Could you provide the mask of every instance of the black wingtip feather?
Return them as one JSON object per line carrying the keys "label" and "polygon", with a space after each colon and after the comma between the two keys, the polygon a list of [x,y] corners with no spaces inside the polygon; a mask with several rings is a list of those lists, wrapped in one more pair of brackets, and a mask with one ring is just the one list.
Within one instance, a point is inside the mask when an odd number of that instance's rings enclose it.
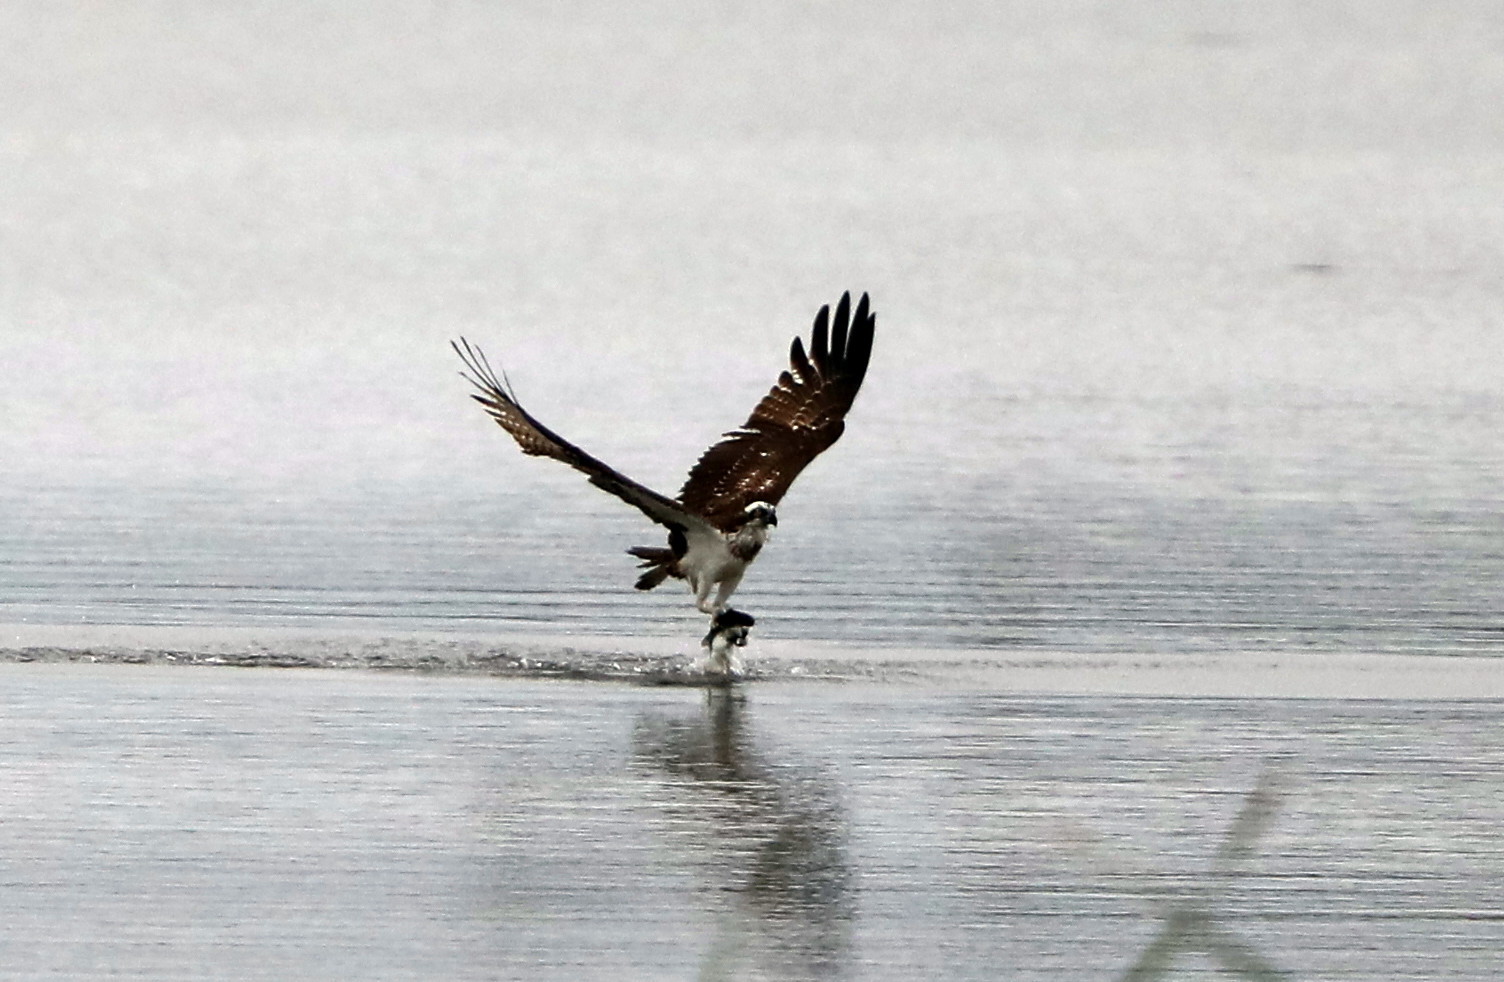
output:
{"label": "black wingtip feather", "polygon": [[790,346],[790,362],[794,369],[794,373],[800,380],[809,380],[813,374],[813,370],[802,341],[801,337],[795,336]]}
{"label": "black wingtip feather", "polygon": [[830,354],[831,374],[838,377],[842,374],[846,360],[846,350],[848,331],[850,324],[850,292],[845,292],[842,296],[837,306],[833,322],[830,344]]}
{"label": "black wingtip feather", "polygon": [[864,292],[859,299],[853,321],[857,324],[862,324],[866,322],[870,319],[870,307],[868,294]]}
{"label": "black wingtip feather", "polygon": [[814,322],[809,353],[813,364],[817,372],[821,375],[825,375],[828,367],[829,354],[828,337],[830,314],[830,309],[829,305],[823,305],[817,314]]}
{"label": "black wingtip feather", "polygon": [[872,312],[865,293],[858,306],[857,315],[849,336],[846,357],[846,376],[852,381],[851,397],[853,400],[863,381],[870,362],[874,341],[876,316]]}
{"label": "black wingtip feather", "polygon": [[511,383],[504,370],[499,373],[491,366],[482,349],[461,336],[457,341],[451,340],[451,346],[467,368],[459,374],[488,397],[474,396],[484,404],[499,398],[515,405],[517,401]]}

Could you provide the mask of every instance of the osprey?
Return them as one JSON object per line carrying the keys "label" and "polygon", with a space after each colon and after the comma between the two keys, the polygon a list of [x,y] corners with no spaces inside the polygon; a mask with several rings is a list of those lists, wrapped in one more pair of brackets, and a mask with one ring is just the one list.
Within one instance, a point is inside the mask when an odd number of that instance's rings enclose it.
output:
{"label": "osprey", "polygon": [[479,390],[471,396],[512,436],[525,454],[550,457],[585,473],[591,483],[625,501],[668,530],[667,547],[637,547],[627,550],[645,570],[635,584],[638,590],[650,590],[671,577],[686,580],[700,611],[713,618],[705,644],[716,651],[715,640],[743,644],[752,618],[728,607],[728,601],[777,524],[776,506],[802,470],[842,435],[845,418],[860,388],[870,359],[875,322],[865,293],[852,311],[850,293],[845,293],[832,314],[827,304],[816,314],[808,350],[797,335],[790,348],[790,366],[742,424],[703,453],[673,500],[631,479],[548,429],[520,405],[503,374],[498,378],[479,348],[462,339],[451,344],[468,370],[461,374]]}

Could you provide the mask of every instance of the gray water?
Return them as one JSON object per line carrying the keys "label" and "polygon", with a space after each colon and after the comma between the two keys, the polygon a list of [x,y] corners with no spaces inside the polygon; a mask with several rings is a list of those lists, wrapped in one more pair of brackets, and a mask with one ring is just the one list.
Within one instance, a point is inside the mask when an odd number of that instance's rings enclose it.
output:
{"label": "gray water", "polygon": [[[668,4],[87,2],[0,5],[0,756],[0,972],[18,977],[265,978],[1492,978],[1499,976],[1498,711],[1504,570],[1504,274],[1504,16],[1487,4],[1369,3]],[[798,480],[736,602],[757,615],[753,681],[732,698],[677,684],[704,625],[680,592],[634,593],[626,547],[657,542],[659,530],[555,463],[524,458],[467,398],[448,340],[479,342],[543,421],[629,474],[671,494],[704,447],[741,420],[776,378],[791,338],[845,289],[873,294],[878,346],[844,439]],[[168,667],[179,663],[355,669],[337,673]]]}
{"label": "gray water", "polygon": [[13,977],[197,979],[407,978],[858,979],[1131,978],[1493,979],[1504,965],[1501,745],[1495,703],[1374,701],[1022,698],[890,685],[774,683],[735,693],[558,682],[156,667],[3,666],[0,817],[9,841],[0,862],[0,957]]}
{"label": "gray water", "polygon": [[793,487],[778,534],[739,595],[767,638],[1079,650],[1499,651],[1504,399],[1503,211],[1497,11],[1465,5],[1143,4],[1119,11],[1087,4],[770,6],[753,11],[403,4],[268,5],[237,11],[164,3],[13,5],[0,13],[7,104],[0,112],[0,366],[0,622],[284,624],[693,635],[683,596],[634,594],[627,547],[659,540],[659,530],[553,462],[525,459],[468,399],[447,341],[461,333],[487,348],[543,420],[636,478],[672,494],[704,446],[741,421],[781,369],[789,340],[844,289],[871,291],[880,317],[876,357],[845,438]]}

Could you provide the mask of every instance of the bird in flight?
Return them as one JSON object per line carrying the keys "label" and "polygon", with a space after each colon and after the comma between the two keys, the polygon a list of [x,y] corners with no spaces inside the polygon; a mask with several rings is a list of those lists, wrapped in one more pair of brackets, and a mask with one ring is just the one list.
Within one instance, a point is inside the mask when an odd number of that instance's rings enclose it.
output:
{"label": "bird in flight", "polygon": [[805,467],[838,440],[869,363],[876,320],[864,293],[853,310],[850,294],[845,293],[832,313],[827,304],[816,313],[808,349],[797,335],[790,348],[790,365],[740,428],[728,432],[698,459],[675,499],[636,482],[552,431],[519,404],[505,376],[494,372],[480,348],[462,338],[451,344],[466,367],[462,374],[478,390],[471,396],[511,435],[525,454],[553,458],[585,474],[591,483],[630,504],[668,530],[667,547],[640,546],[628,550],[644,570],[635,584],[638,590],[650,590],[670,578],[685,579],[699,609],[713,620],[704,644],[714,652],[744,643],[753,618],[727,604],[778,522],[776,506]]}

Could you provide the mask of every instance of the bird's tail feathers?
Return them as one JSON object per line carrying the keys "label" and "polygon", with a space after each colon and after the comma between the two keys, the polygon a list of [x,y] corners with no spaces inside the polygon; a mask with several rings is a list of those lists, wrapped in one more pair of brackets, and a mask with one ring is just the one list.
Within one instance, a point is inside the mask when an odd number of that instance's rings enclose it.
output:
{"label": "bird's tail feathers", "polygon": [[637,590],[652,590],[671,576],[681,576],[675,570],[676,558],[671,549],[660,547],[632,547],[627,550],[630,555],[643,560],[638,566],[648,570],[640,576],[635,585]]}

